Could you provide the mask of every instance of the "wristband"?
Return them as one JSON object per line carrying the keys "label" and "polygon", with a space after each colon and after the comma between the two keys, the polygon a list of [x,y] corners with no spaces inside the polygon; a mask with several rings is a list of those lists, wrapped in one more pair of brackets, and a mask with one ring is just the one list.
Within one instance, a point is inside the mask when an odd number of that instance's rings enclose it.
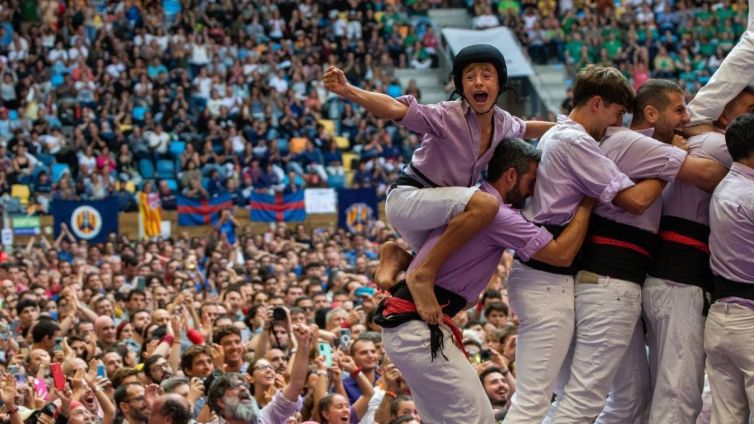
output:
{"label": "wristband", "polygon": [[9,410],[7,412],[9,415],[12,414],[18,413],[19,410],[17,406],[15,407],[13,408],[15,409]]}
{"label": "wristband", "polygon": [[391,391],[387,391],[386,390],[385,395],[391,398],[396,398],[397,395],[393,392]]}
{"label": "wristband", "polygon": [[350,373],[351,378],[355,379],[358,375],[358,374],[362,372],[362,368],[360,366]]}
{"label": "wristband", "polygon": [[169,335],[164,335],[160,341],[161,343],[163,342],[169,344],[167,345],[172,345],[175,339],[173,336]]}

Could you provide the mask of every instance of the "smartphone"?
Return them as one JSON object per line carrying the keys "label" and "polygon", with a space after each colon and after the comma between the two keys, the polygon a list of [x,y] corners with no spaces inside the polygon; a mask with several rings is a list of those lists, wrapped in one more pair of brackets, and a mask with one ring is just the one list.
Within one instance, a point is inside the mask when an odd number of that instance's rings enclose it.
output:
{"label": "smartphone", "polygon": [[62,337],[59,337],[55,338],[54,350],[55,352],[64,350],[63,349],[63,339]]}
{"label": "smartphone", "polygon": [[54,384],[56,390],[60,391],[64,390],[66,381],[65,376],[64,376],[61,363],[57,362],[53,362],[55,363],[50,364],[50,369]]}
{"label": "smartphone", "polygon": [[48,387],[44,379],[40,379],[36,378],[34,380],[34,387],[36,392],[39,397],[43,399],[47,399],[48,397]]}
{"label": "smartphone", "polygon": [[348,349],[350,344],[351,338],[351,333],[350,329],[345,328],[341,328],[340,331],[340,347],[344,349]]}
{"label": "smartphone", "polygon": [[15,377],[18,383],[23,384],[27,384],[25,372],[20,366],[16,365],[12,365],[8,367],[8,372]]}
{"label": "smartphone", "polygon": [[483,362],[491,360],[492,355],[490,350],[488,349],[482,349],[480,352],[480,360]]}
{"label": "smartphone", "polygon": [[136,277],[137,288],[141,290],[145,290],[146,288],[146,278],[142,276],[137,276],[139,277]]}
{"label": "smartphone", "polygon": [[287,324],[288,318],[286,311],[283,307],[277,307],[273,308],[272,315],[273,321],[283,322]]}
{"label": "smartphone", "polygon": [[107,378],[104,364],[100,363],[99,363],[97,367],[97,377]]}
{"label": "smartphone", "polygon": [[326,342],[319,342],[318,347],[318,351],[320,355],[324,356],[325,360],[325,364],[329,369],[332,365],[332,350],[330,344]]}
{"label": "smartphone", "polygon": [[366,296],[372,296],[376,293],[376,289],[375,289],[371,287],[359,287],[354,291],[354,295],[357,297]]}

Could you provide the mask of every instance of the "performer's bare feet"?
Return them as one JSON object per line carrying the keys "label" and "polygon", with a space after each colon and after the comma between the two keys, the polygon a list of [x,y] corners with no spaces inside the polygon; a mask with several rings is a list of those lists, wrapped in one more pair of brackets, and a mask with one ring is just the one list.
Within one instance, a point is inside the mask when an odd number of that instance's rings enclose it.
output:
{"label": "performer's bare feet", "polygon": [[411,293],[419,315],[423,320],[429,324],[437,324],[442,321],[443,313],[441,308],[437,301],[434,291],[434,285],[436,273],[429,272],[420,268],[408,275],[406,279],[408,288]]}
{"label": "performer's bare feet", "polygon": [[388,241],[381,246],[379,263],[375,273],[375,283],[380,289],[387,290],[391,287],[398,281],[398,277],[400,273],[406,271],[413,257],[396,243],[392,241]]}

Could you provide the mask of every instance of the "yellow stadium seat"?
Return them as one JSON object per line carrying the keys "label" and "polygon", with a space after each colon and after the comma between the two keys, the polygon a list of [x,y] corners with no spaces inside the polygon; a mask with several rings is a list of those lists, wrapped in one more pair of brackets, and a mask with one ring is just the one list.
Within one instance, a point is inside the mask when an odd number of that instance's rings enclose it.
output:
{"label": "yellow stadium seat", "polygon": [[323,126],[326,132],[330,134],[334,134],[335,132],[335,122],[332,120],[320,119],[318,123]]}
{"label": "yellow stadium seat", "polygon": [[351,171],[347,171],[345,175],[345,187],[348,188],[352,187],[352,184],[355,172]]}
{"label": "yellow stadium seat", "polygon": [[343,163],[343,167],[345,171],[351,171],[352,169],[352,164],[353,160],[357,158],[357,155],[353,153],[345,152],[342,155]]}
{"label": "yellow stadium seat", "polygon": [[136,186],[134,182],[132,181],[127,181],[126,184],[125,188],[128,192],[133,193],[137,192],[136,191]]}
{"label": "yellow stadium seat", "polygon": [[336,136],[334,137],[333,137],[337,144],[338,148],[344,150],[349,148],[349,142],[348,138],[340,136]]}
{"label": "yellow stadium seat", "polygon": [[20,184],[14,184],[11,188],[11,196],[19,199],[21,205],[26,206],[28,205],[30,196],[31,196],[31,192],[29,186]]}
{"label": "yellow stadium seat", "polygon": [[308,143],[308,138],[302,137],[295,137],[290,139],[289,146],[289,151],[293,154],[297,154],[303,151],[306,147]]}

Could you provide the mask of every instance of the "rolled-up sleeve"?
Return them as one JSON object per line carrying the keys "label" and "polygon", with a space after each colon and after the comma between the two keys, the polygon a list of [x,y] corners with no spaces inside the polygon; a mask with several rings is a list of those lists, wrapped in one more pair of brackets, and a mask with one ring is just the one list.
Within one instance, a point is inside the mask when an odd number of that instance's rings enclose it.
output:
{"label": "rolled-up sleeve", "polygon": [[443,126],[444,117],[446,114],[446,107],[441,104],[431,105],[426,105],[420,104],[414,96],[408,95],[397,98],[397,100],[407,105],[409,109],[401,121],[396,121],[396,123],[405,127],[411,131],[422,134],[428,133],[436,135],[441,135]]}
{"label": "rolled-up sleeve", "polygon": [[511,209],[509,206],[505,205],[500,208],[494,222],[488,228],[485,232],[489,235],[491,243],[495,246],[502,247],[514,250],[522,260],[527,261],[553,239],[552,234],[544,228],[540,227],[525,220],[518,211]]}
{"label": "rolled-up sleeve", "polygon": [[299,396],[295,402],[288,399],[283,395],[281,390],[278,390],[269,404],[260,410],[258,420],[258,424],[281,424],[285,423],[287,419],[303,408],[303,399]]}
{"label": "rolled-up sleeve", "polygon": [[504,110],[501,115],[503,122],[496,122],[496,126],[502,124],[501,127],[505,129],[503,134],[503,138],[523,138],[526,131],[526,124],[523,120],[518,117],[514,116]]}
{"label": "rolled-up sleeve", "polygon": [[575,175],[583,193],[588,196],[598,199],[603,203],[610,203],[620,191],[635,185],[629,177],[620,171],[615,163],[606,157],[599,147],[593,140],[579,137],[569,143],[570,148],[558,152],[566,157],[563,158],[571,172]]}

